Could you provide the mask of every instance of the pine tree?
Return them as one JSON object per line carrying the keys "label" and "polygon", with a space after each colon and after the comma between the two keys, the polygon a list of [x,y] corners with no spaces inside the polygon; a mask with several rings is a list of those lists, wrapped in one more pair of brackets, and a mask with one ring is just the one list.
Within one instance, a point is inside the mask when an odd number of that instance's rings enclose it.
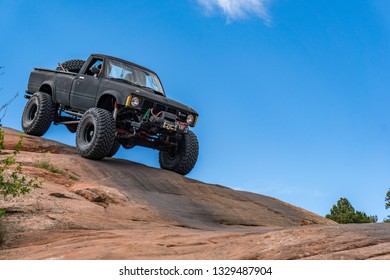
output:
{"label": "pine tree", "polygon": [[[390,187],[386,195],[385,200],[386,204],[385,202],[385,207],[386,209],[390,208]],[[390,214],[385,220],[384,218],[384,222],[389,223],[390,223]]]}
{"label": "pine tree", "polygon": [[355,223],[376,223],[377,221],[377,216],[369,216],[365,213],[360,211],[356,211],[348,200],[348,199],[344,198],[340,198],[337,203],[337,204],[332,207],[329,214],[326,215],[326,218],[330,219],[337,222],[338,223],[342,224]]}

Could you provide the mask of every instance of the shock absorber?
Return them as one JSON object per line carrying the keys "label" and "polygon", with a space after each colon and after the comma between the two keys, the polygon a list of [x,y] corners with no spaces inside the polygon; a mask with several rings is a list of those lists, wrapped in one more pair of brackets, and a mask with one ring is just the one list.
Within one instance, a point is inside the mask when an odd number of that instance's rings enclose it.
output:
{"label": "shock absorber", "polygon": [[118,105],[116,100],[114,103],[114,106],[113,117],[115,121],[117,119],[118,109]]}

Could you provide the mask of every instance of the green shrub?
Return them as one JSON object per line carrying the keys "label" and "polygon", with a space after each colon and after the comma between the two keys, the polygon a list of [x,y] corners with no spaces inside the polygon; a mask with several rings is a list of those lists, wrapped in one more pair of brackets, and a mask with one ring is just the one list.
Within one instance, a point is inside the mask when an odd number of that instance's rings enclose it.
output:
{"label": "green shrub", "polygon": [[[32,179],[22,173],[22,163],[17,162],[16,157],[20,151],[22,146],[23,135],[21,135],[19,140],[12,155],[8,156],[4,159],[0,161],[0,194],[5,198],[8,196],[16,197],[28,193],[33,189],[37,188],[41,186],[42,182],[38,180],[38,177],[36,176]],[[0,127],[0,154],[4,148],[4,130]],[[0,209],[0,218],[4,216],[6,211]]]}
{"label": "green shrub", "polygon": [[78,181],[80,180],[80,178],[74,175],[70,174],[69,177],[71,180]]}
{"label": "green shrub", "polygon": [[36,163],[35,166],[39,168],[45,169],[53,173],[60,174],[64,174],[64,171],[57,168],[51,164],[47,161],[40,161]]}

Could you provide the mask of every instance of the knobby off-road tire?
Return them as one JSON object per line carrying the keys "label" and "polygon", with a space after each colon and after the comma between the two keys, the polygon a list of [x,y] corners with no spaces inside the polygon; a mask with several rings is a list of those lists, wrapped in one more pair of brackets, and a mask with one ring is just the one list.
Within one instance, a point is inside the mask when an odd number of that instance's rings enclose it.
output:
{"label": "knobby off-road tire", "polygon": [[73,60],[69,60],[65,61],[62,63],[61,64],[64,69],[63,69],[59,66],[57,66],[56,70],[63,70],[75,73],[79,73],[81,69],[85,62],[84,60],[78,59],[71,59]]}
{"label": "knobby off-road tire", "polygon": [[76,146],[78,153],[83,157],[98,160],[107,156],[111,150],[112,150],[115,138],[115,130],[116,132],[115,123],[112,114],[106,110],[98,108],[91,108],[85,112],[79,123],[76,134]]}
{"label": "knobby off-road tire", "polygon": [[41,136],[45,134],[49,128],[54,118],[55,112],[56,107],[52,100],[52,98],[49,94],[42,92],[37,92],[31,96],[26,105],[23,112],[22,117],[22,128],[25,133],[31,135],[37,136]]}
{"label": "knobby off-road tire", "polygon": [[194,167],[197,161],[199,150],[199,144],[196,135],[191,131],[187,132],[189,133],[183,135],[183,137],[179,143],[178,150],[170,152],[168,151],[159,151],[159,163],[161,168],[168,170],[173,171],[179,174],[184,175],[188,174]]}
{"label": "knobby off-road tire", "polygon": [[117,140],[114,140],[114,142],[112,148],[108,154],[107,153],[106,157],[113,157],[118,151],[121,145]]}

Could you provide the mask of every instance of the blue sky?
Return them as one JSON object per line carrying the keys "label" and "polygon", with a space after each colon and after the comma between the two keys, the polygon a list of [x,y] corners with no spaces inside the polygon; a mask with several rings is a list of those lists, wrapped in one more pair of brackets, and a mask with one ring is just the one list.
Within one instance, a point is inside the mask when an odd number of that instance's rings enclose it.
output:
{"label": "blue sky", "polygon": [[[155,1],[149,0],[101,1],[13,1],[0,0],[0,66],[5,66],[4,74],[0,76],[1,102],[5,101],[17,92],[21,95],[13,104],[2,121],[3,125],[20,129],[20,118],[25,102],[22,96],[27,86],[28,76],[33,67],[54,68],[58,62],[74,58],[86,59],[90,53],[105,53],[139,63],[154,70],[159,74],[168,96],[193,107],[201,114],[195,131],[200,141],[200,154],[198,162],[189,177],[210,183],[214,183],[271,196],[323,215],[327,214],[340,197],[347,197],[356,210],[378,215],[380,221],[390,213],[384,208],[384,197],[390,186],[390,116],[388,108],[390,103],[390,2],[384,0],[354,1],[318,0],[209,0]],[[117,156],[158,168],[158,151],[136,148],[131,150],[121,149]],[[45,137],[74,145],[74,136],[63,127],[52,126]]]}

